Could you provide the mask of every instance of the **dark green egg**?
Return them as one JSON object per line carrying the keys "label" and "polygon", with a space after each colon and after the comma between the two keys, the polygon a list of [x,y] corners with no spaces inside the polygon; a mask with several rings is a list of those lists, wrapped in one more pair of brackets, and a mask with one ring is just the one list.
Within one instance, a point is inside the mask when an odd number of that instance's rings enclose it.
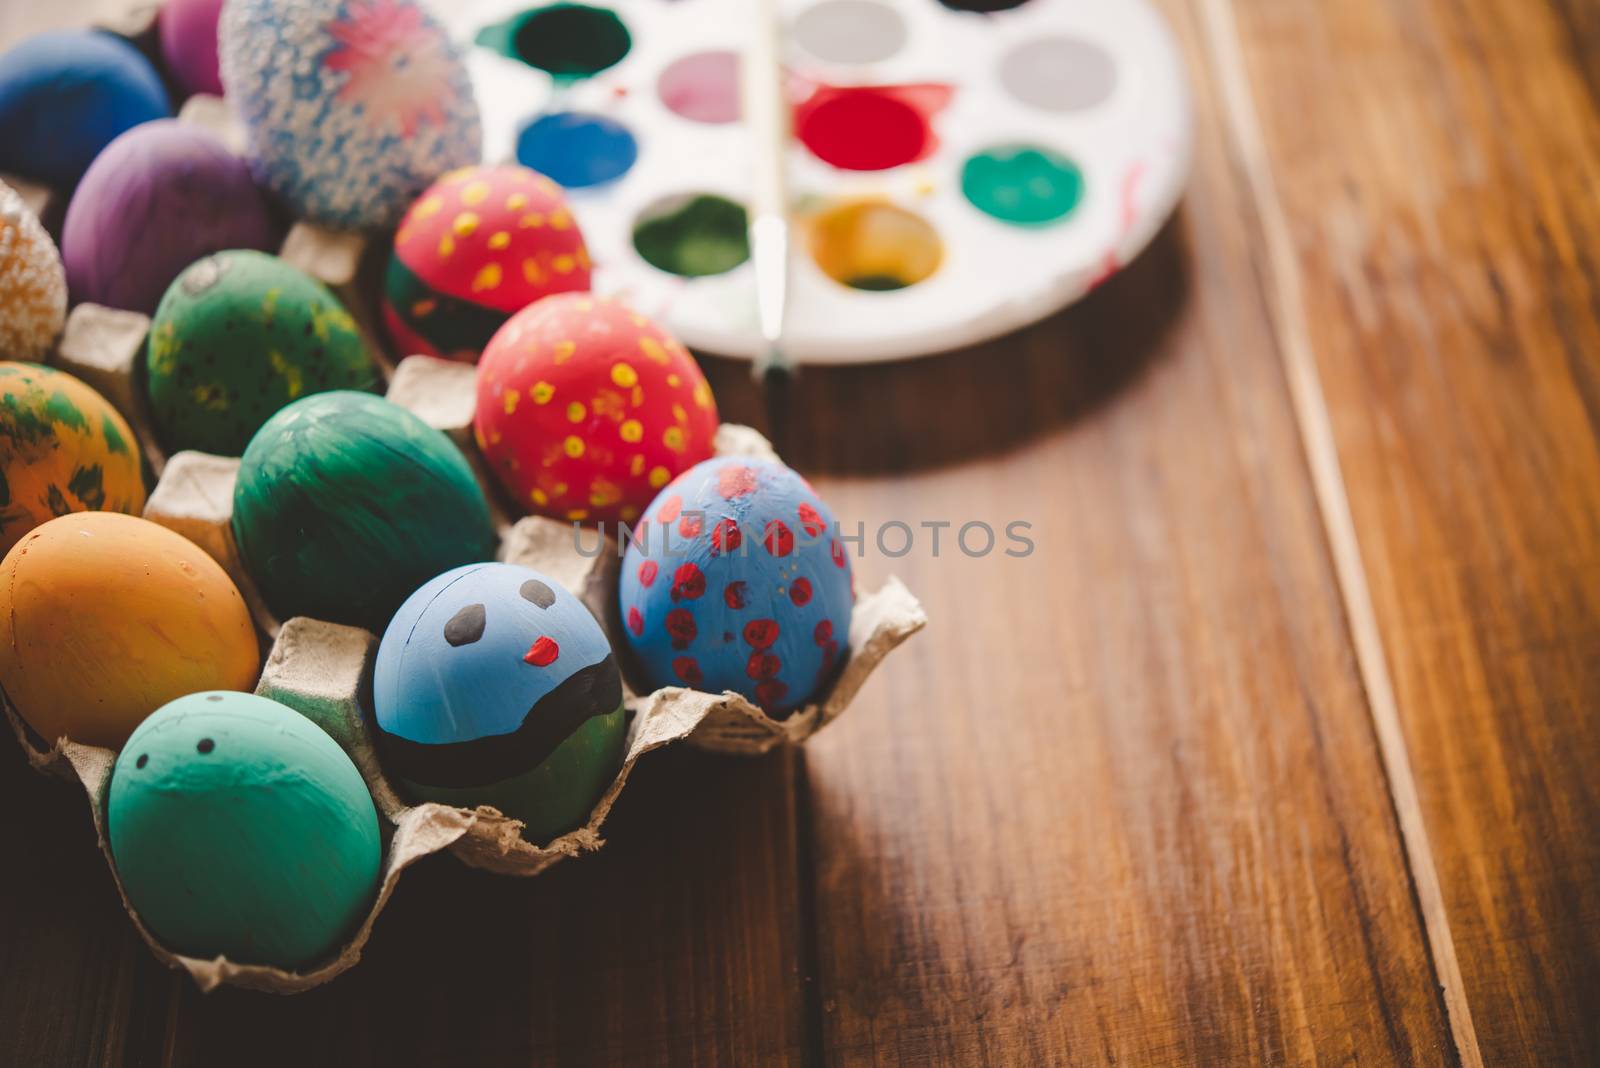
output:
{"label": "dark green egg", "polygon": [[334,390],[295,401],[267,420],[244,451],[234,496],[232,525],[243,562],[275,615],[281,619],[304,616],[381,631],[409,593],[434,576],[459,565],[493,559],[495,538],[486,500],[464,456],[446,436],[401,407],[367,393]]}
{"label": "dark green egg", "polygon": [[276,411],[300,397],[335,389],[372,389],[379,380],[355,323],[338,299],[321,283],[274,256],[247,250],[230,250],[206,257],[189,266],[168,288],[156,312],[147,345],[148,392],[151,412],[163,442],[169,449],[193,449],[223,455],[239,455],[259,427]]}

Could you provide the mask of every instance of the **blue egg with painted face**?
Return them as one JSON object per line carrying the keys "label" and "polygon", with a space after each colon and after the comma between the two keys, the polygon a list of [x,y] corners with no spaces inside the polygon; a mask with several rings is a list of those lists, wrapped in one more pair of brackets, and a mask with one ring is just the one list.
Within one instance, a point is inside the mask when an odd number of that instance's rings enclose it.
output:
{"label": "blue egg with painted face", "polygon": [[524,823],[524,836],[540,843],[581,825],[619,769],[626,742],[627,725],[619,671],[604,632],[583,604],[556,582],[530,569],[501,562],[466,565],[437,576],[412,594],[393,617],[384,634],[375,665],[373,699],[379,754],[387,773],[418,799],[468,807],[487,804]]}
{"label": "blue egg with painted face", "polygon": [[804,479],[780,462],[720,456],[700,463],[666,486],[652,503],[627,546],[619,589],[620,608],[628,640],[651,684],[740,693],[779,719],[825,691],[848,654],[847,640],[854,599],[850,563],[831,511]]}

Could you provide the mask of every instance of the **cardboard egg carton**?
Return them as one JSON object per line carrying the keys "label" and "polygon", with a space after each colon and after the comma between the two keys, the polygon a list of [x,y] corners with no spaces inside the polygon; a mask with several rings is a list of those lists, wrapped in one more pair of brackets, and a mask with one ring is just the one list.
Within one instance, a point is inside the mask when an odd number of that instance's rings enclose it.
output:
{"label": "cardboard egg carton", "polygon": [[[540,846],[521,837],[522,824],[487,806],[465,808],[433,803],[411,804],[388,780],[376,755],[369,712],[372,668],[379,637],[365,630],[306,618],[273,619],[240,559],[230,521],[239,460],[193,452],[164,453],[152,429],[142,382],[148,317],[83,303],[73,309],[51,363],[93,385],[127,418],[158,481],[147,500],[144,516],[185,536],[219,562],[236,582],[270,647],[255,692],[288,705],[322,726],[353,759],[384,822],[385,850],[379,886],[365,918],[338,952],[303,972],[174,954],[153,937],[127,899],[109,850],[104,803],[117,752],[64,739],[43,740],[24,723],[0,687],[0,706],[35,767],[80,783],[88,798],[97,839],[133,924],[158,960],[187,972],[204,992],[225,984],[287,995],[325,983],[355,964],[403,870],[423,857],[447,851],[473,867],[528,877],[603,846],[602,826],[638,759],[652,750],[679,740],[718,752],[754,755],[784,743],[798,744],[844,712],[866,678],[891,650],[927,623],[920,605],[897,579],[856,600],[849,635],[850,658],[825,694],[782,720],[775,720],[737,693],[710,694],[674,686],[639,694],[623,680],[630,727],[623,764],[583,825]],[[394,365],[378,340],[374,251],[366,238],[300,222],[291,227],[278,255],[329,286],[355,318],[388,387],[387,397],[450,436],[470,462],[488,498],[499,537],[498,559],[537,569],[579,596],[605,630],[621,661],[628,657],[616,595],[621,558],[613,541],[597,553],[580,552],[573,525],[535,516],[514,521],[471,438],[476,373],[467,365],[415,355]],[[224,101],[196,95],[184,103],[179,118],[206,127],[237,152],[245,140]],[[717,454],[776,458],[765,438],[750,428],[724,424],[714,444]],[[44,218],[60,215],[63,199],[30,182],[14,182]],[[153,22],[147,5],[111,29],[148,46]]]}
{"label": "cardboard egg carton", "polygon": [[[521,823],[488,806],[465,808],[433,803],[411,804],[385,775],[374,744],[370,714],[371,674],[379,639],[370,631],[307,618],[273,619],[242,563],[232,529],[232,501],[240,460],[184,450],[163,458],[153,439],[137,376],[144,317],[80,305],[55,364],[89,378],[123,411],[148,454],[159,458],[161,474],[146,503],[145,517],[181,534],[217,560],[237,583],[261,631],[273,640],[255,691],[299,711],[324,728],[354,761],[383,820],[386,838],[380,885],[365,919],[335,955],[304,971],[185,957],[162,946],[144,926],[119,883],[118,892],[140,935],[163,964],[186,971],[204,991],[224,984],[288,995],[321,985],[354,965],[404,868],[426,856],[447,851],[471,866],[509,875],[531,877],[562,861],[603,847],[602,826],[638,759],[652,750],[679,740],[726,753],[754,754],[804,740],[844,711],[869,673],[894,647],[926,623],[920,605],[896,579],[856,602],[850,630],[850,658],[826,694],[783,720],[773,720],[740,695],[669,687],[642,694],[623,684],[629,723],[625,761],[583,825],[542,845],[523,839]],[[627,657],[616,594],[621,561],[616,545],[587,530],[581,552],[573,524],[538,516],[510,521],[498,511],[499,559],[537,569],[578,596],[606,631],[621,660]],[[471,367],[416,355],[400,363],[388,396],[449,436],[470,460],[491,503],[500,499],[469,431],[475,382]],[[106,834],[104,802],[117,753],[109,749],[38,737],[4,700],[7,718],[35,766],[78,782],[87,794],[98,843],[117,880]],[[769,443],[751,428],[724,424],[714,445],[721,455],[773,456]]]}

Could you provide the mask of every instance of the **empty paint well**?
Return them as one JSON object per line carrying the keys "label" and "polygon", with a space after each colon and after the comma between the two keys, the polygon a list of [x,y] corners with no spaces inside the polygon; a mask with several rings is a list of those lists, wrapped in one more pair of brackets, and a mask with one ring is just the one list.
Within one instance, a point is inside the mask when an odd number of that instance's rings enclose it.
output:
{"label": "empty paint well", "polygon": [[539,116],[523,128],[518,137],[516,152],[518,162],[544,174],[565,188],[582,188],[604,184],[622,177],[638,159],[637,141],[625,126],[608,117],[578,112],[557,112]]}
{"label": "empty paint well", "polygon": [[825,274],[844,285],[860,290],[883,291],[902,289],[922,281],[934,273],[942,261],[942,245],[936,231],[926,220],[910,211],[882,201],[853,201],[827,208],[809,220],[809,247],[814,260]]}
{"label": "empty paint well", "polygon": [[795,110],[795,136],[819,159],[840,169],[858,171],[886,170],[925,158],[936,145],[928,116],[949,101],[950,88],[939,85],[893,86],[821,87]]}
{"label": "empty paint well", "polygon": [[632,43],[630,34],[622,20],[609,9],[574,3],[557,3],[548,6],[526,10],[503,22],[482,28],[477,35],[476,43],[545,71],[559,80],[572,81],[590,77],[616,64],[628,54]]}
{"label": "empty paint well", "polygon": [[739,203],[711,194],[681,194],[659,201],[640,215],[633,232],[633,244],[640,257],[656,268],[676,275],[692,277],[720,274],[737,267],[749,257],[746,210]]}
{"label": "empty paint well", "polygon": [[908,36],[906,24],[900,13],[877,0],[823,0],[804,11],[795,20],[791,29],[792,39],[818,59],[845,64],[871,63],[887,59],[904,47]]}
{"label": "empty paint well", "polygon": [[1007,92],[1023,103],[1046,111],[1067,112],[1090,109],[1101,104],[1111,96],[1117,81],[1117,67],[1111,55],[1098,44],[1078,38],[1057,36],[1028,41],[1009,51],[1002,59],[998,77]]}
{"label": "empty paint well", "polygon": [[693,53],[679,58],[662,71],[657,83],[657,92],[664,106],[677,115],[695,122],[717,124],[735,122],[739,116],[739,60],[736,53],[724,49]]}
{"label": "empty paint well", "polygon": [[963,167],[961,184],[964,197],[982,212],[1007,223],[1022,226],[1046,225],[1065,218],[1080,205],[1086,187],[1080,168],[1063,155],[1038,146],[1012,145],[991,148],[968,158]]}

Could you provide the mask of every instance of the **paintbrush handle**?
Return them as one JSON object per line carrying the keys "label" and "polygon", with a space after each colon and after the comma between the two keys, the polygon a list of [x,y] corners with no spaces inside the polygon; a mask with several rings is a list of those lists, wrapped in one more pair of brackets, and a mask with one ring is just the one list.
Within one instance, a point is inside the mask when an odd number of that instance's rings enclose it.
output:
{"label": "paintbrush handle", "polygon": [[777,0],[751,0],[752,23],[741,75],[742,113],[752,149],[753,182],[750,205],[750,237],[752,262],[756,280],[758,321],[765,346],[764,362],[782,358],[778,348],[782,336],[787,292],[788,248],[788,208],[785,178],[785,163],[790,121],[780,58],[780,22]]}

